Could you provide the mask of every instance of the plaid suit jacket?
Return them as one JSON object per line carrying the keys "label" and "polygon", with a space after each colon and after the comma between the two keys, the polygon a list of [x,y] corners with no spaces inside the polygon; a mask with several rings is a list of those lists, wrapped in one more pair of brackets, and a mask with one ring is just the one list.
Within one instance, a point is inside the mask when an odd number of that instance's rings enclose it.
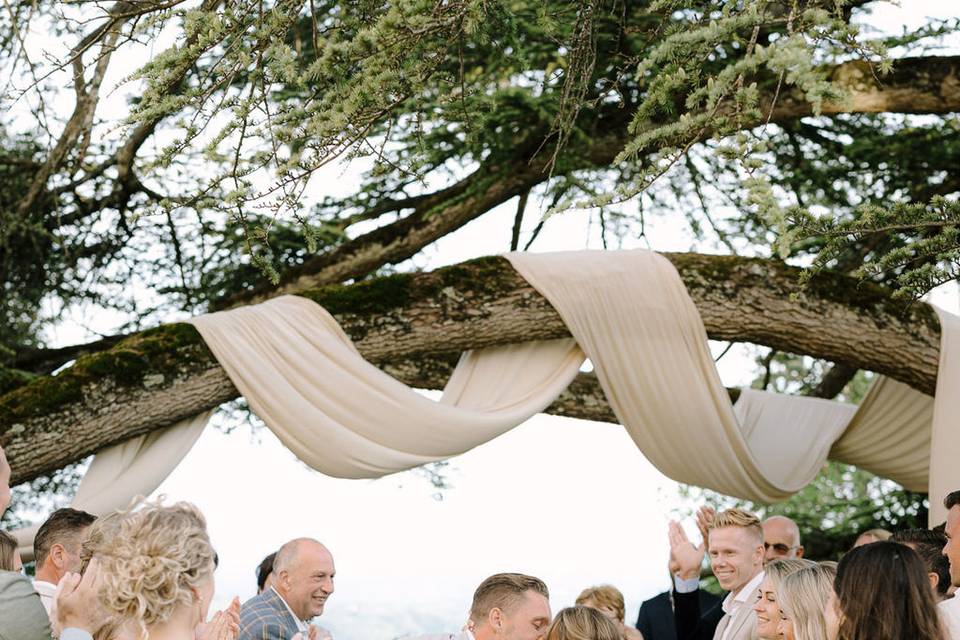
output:
{"label": "plaid suit jacket", "polygon": [[295,619],[282,599],[273,589],[267,588],[260,594],[250,599],[241,606],[240,617],[240,628],[237,640],[291,640],[298,631],[298,627]]}

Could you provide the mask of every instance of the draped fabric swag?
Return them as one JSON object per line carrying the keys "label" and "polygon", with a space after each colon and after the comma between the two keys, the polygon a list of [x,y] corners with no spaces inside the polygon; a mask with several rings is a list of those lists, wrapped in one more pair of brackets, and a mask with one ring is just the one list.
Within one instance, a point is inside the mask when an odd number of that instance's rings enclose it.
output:
{"label": "draped fabric swag", "polygon": [[[573,379],[588,356],[611,407],[640,450],[661,472],[676,480],[759,502],[781,501],[811,482],[828,457],[859,466],[931,495],[931,523],[941,522],[945,515],[938,501],[960,481],[949,465],[960,456],[960,393],[960,318],[941,311],[942,336],[936,400],[898,382],[879,376],[859,407],[832,401],[744,389],[733,406],[716,372],[700,317],[672,263],[654,252],[637,250],[507,254],[514,268],[557,309],[574,339],[515,344],[464,353],[438,402],[426,398],[364,360],[331,315],[310,300],[285,295],[257,305],[204,315],[191,320],[252,409],[298,458],[327,475],[349,478],[373,478],[458,455],[511,429],[548,406]],[[133,496],[151,494],[196,441],[209,413],[98,453],[80,487],[73,505],[97,514],[127,506]],[[20,531],[23,553],[35,530]]]}

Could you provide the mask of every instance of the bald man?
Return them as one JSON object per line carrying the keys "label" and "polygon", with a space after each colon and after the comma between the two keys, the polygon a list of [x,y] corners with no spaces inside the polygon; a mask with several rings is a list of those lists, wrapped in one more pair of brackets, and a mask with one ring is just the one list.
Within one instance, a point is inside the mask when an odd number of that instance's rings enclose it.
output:
{"label": "bald man", "polygon": [[799,526],[791,519],[785,516],[775,515],[768,518],[762,522],[765,552],[764,564],[778,559],[795,558],[803,557],[804,549],[801,544]]}
{"label": "bald man", "polygon": [[324,545],[315,540],[307,538],[298,538],[286,543],[278,550],[274,561],[271,586],[241,606],[239,640],[291,640],[298,632],[303,640],[308,640],[310,636],[310,620],[322,614],[326,601],[334,590],[335,567],[332,555]]}

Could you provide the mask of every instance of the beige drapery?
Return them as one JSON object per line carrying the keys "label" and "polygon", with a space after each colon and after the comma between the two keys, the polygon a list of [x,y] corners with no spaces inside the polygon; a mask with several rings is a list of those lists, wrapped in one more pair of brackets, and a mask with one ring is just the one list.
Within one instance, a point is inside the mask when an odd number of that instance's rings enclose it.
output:
{"label": "beige drapery", "polygon": [[[700,317],[672,264],[660,255],[644,251],[508,254],[515,269],[556,307],[575,339],[513,345],[464,353],[439,403],[426,399],[362,359],[333,317],[309,300],[287,295],[258,305],[198,317],[192,321],[253,410],[302,461],[329,475],[353,478],[379,476],[456,455],[501,434],[543,409],[571,382],[587,352],[616,415],[648,459],[671,479],[766,503],[781,500],[809,483],[829,455],[898,480],[910,489],[931,489],[931,522],[939,522],[938,499],[958,482],[949,465],[960,452],[960,430],[952,427],[960,408],[960,319],[941,312],[943,331],[936,408],[932,399],[897,382],[880,377],[858,410],[835,402],[746,391],[733,408],[717,374]],[[99,505],[125,506],[135,493],[148,494],[163,480],[154,473],[131,493],[129,480],[141,475],[137,454],[121,465],[113,447],[98,466],[118,469],[112,483],[99,483]],[[177,444],[144,448],[144,465],[168,473],[192,445],[201,427],[195,433],[179,424],[167,433]]]}

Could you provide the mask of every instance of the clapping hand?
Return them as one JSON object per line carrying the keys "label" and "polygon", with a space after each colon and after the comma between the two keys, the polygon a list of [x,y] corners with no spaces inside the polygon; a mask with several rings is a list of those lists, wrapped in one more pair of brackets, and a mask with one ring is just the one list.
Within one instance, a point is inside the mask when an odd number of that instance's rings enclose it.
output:
{"label": "clapping hand", "polygon": [[239,599],[235,597],[226,609],[216,612],[211,620],[205,624],[198,625],[195,631],[195,639],[200,640],[236,640],[239,632],[239,618],[240,606]]}
{"label": "clapping hand", "polygon": [[695,547],[690,541],[681,525],[675,521],[670,521],[668,532],[671,554],[670,566],[676,568],[675,574],[684,580],[699,577],[700,569],[706,550],[704,542]]}
{"label": "clapping hand", "polygon": [[62,630],[70,627],[82,629],[93,635],[108,621],[109,614],[101,606],[98,595],[100,583],[100,568],[98,559],[94,557],[90,561],[83,575],[68,572],[59,582],[55,593],[56,621],[54,626]]}

